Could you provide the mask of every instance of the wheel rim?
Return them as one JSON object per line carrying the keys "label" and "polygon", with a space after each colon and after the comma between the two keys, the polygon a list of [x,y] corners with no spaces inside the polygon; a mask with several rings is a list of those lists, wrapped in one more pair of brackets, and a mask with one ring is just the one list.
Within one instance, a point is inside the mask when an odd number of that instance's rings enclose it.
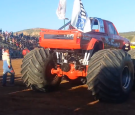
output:
{"label": "wheel rim", "polygon": [[128,66],[124,67],[122,74],[122,86],[125,90],[126,89],[129,87],[131,79],[131,77],[128,67],[126,67]]}

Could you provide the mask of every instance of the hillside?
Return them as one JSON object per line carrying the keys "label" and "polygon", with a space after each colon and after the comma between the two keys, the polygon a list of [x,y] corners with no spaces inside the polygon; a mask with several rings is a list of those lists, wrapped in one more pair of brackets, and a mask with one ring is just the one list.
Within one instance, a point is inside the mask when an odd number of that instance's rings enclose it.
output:
{"label": "hillside", "polygon": [[[19,34],[23,32],[24,35],[30,35],[30,36],[39,36],[39,33],[40,33],[40,29],[42,29],[42,28],[32,28],[32,29],[26,29],[26,30],[18,31],[17,33],[19,33]],[[132,32],[123,32],[123,33],[119,33],[122,36],[129,39],[131,42],[132,40],[135,41],[135,31],[132,31]],[[16,32],[15,33],[16,33]]]}
{"label": "hillside", "polygon": [[23,33],[24,35],[37,36],[38,37],[40,33],[40,29],[44,29],[42,28],[31,28],[33,29],[29,29],[18,31],[19,32],[14,32],[14,34],[19,33],[17,34]]}
{"label": "hillside", "polygon": [[133,32],[127,32],[119,33],[120,35],[124,37],[129,39],[131,41],[135,41],[135,31],[131,31]]}

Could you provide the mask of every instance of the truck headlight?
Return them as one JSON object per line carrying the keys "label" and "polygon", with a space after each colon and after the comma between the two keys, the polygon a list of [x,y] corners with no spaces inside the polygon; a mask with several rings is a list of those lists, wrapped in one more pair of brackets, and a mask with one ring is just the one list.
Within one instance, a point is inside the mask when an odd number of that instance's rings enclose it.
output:
{"label": "truck headlight", "polygon": [[125,46],[129,46],[128,42],[127,44],[126,42]]}

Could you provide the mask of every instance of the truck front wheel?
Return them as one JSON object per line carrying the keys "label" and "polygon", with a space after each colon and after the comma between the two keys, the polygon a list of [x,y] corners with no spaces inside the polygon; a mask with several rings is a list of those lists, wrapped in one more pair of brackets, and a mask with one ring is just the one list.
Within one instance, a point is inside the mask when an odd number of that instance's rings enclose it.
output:
{"label": "truck front wheel", "polygon": [[[131,49],[133,50],[129,50],[128,53],[130,55],[133,62],[134,68],[134,77],[135,75],[135,49]],[[135,90],[135,78],[134,81],[133,90]]]}
{"label": "truck front wheel", "polygon": [[128,53],[127,53],[122,50],[116,50],[104,49],[106,50],[101,50],[97,52],[92,56],[90,62],[89,60],[89,65],[87,73],[87,81],[88,89],[91,90],[93,95],[98,99],[102,101],[117,102],[121,102],[125,101],[128,97],[132,89],[134,77],[134,70],[132,61]]}

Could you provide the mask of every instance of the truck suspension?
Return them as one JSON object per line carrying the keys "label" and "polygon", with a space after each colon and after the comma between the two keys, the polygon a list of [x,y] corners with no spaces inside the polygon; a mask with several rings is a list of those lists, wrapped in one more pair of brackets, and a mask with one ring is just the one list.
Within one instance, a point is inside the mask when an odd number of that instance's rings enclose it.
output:
{"label": "truck suspension", "polygon": [[52,68],[51,71],[52,74],[57,74],[58,77],[61,77],[65,75],[69,77],[68,78],[73,80],[78,78],[79,77],[86,77],[87,73],[88,66],[86,66],[81,70],[76,70],[75,68],[75,64],[69,64],[70,66],[70,70],[67,72],[63,71],[60,66],[61,65],[57,65],[57,69]]}

